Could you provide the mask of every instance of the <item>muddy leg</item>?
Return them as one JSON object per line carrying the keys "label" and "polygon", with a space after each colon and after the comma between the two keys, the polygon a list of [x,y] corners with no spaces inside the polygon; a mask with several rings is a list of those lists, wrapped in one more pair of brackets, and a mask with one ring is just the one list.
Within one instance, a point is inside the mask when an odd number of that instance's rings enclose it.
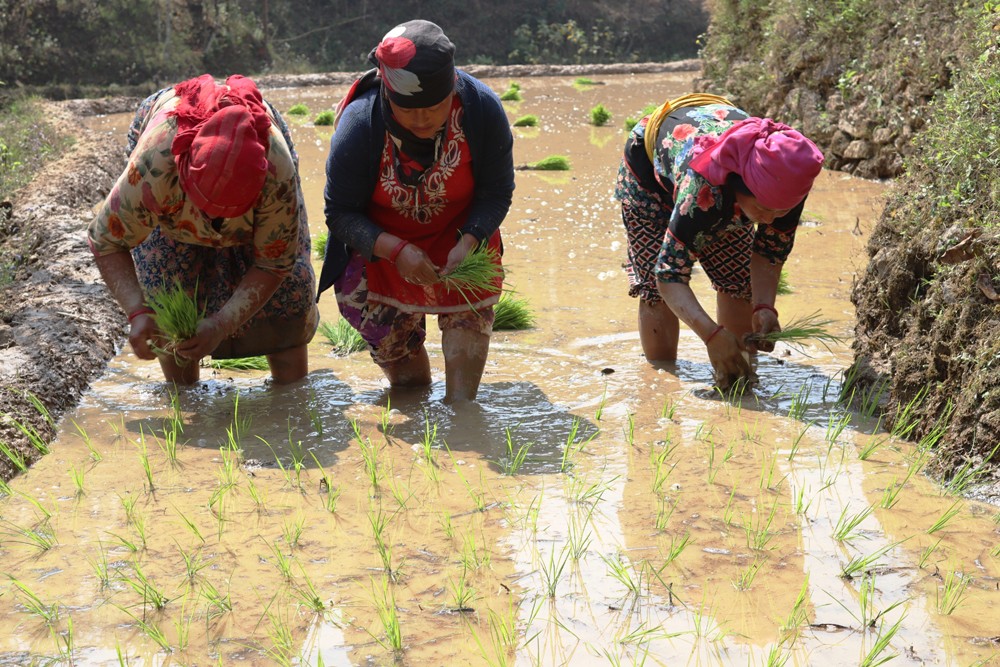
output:
{"label": "muddy leg", "polygon": [[643,300],[639,301],[638,320],[640,340],[644,354],[649,361],[671,361],[676,360],[679,334],[679,320],[663,300],[654,303]]}
{"label": "muddy leg", "polygon": [[267,355],[268,362],[273,379],[276,384],[288,384],[302,379],[308,372],[308,359],[307,346],[305,344]]}
{"label": "muddy leg", "polygon": [[190,360],[186,363],[182,365],[178,364],[171,354],[157,356],[166,381],[178,385],[191,385],[199,381],[199,362],[195,360]]}
{"label": "muddy leg", "polygon": [[445,403],[475,400],[483,373],[489,349],[490,336],[477,331],[455,328],[442,331],[442,348],[445,360],[446,388]]}
{"label": "muddy leg", "polygon": [[425,348],[423,345],[411,356],[389,364],[380,365],[390,383],[394,387],[404,387],[425,386],[431,384],[431,377],[429,359]]}
{"label": "muddy leg", "polygon": [[750,302],[745,300],[736,298],[722,292],[717,292],[717,320],[741,341],[744,335],[752,332],[752,306]]}

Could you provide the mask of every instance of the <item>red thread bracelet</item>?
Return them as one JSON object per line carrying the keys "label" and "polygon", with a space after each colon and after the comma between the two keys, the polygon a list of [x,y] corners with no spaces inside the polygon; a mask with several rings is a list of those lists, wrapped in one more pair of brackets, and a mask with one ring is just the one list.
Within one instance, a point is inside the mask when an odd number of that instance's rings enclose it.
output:
{"label": "red thread bracelet", "polygon": [[753,309],[753,314],[761,310],[768,310],[774,313],[775,317],[779,316],[778,312],[775,307],[764,303],[760,303],[755,305]]}
{"label": "red thread bracelet", "polygon": [[399,242],[393,249],[390,253],[388,259],[391,263],[395,264],[398,257],[401,252],[410,242],[404,239]]}
{"label": "red thread bracelet", "polygon": [[145,314],[155,314],[155,311],[151,308],[147,306],[144,306],[128,314],[127,318],[130,325],[134,319],[139,316]]}
{"label": "red thread bracelet", "polygon": [[703,341],[706,345],[720,332],[725,328],[723,325],[718,325],[717,328]]}

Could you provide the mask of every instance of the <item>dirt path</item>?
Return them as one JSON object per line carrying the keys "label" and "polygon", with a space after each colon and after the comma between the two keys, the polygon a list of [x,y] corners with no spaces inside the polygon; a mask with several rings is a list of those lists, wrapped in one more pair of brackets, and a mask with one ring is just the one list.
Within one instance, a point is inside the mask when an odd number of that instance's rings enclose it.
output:
{"label": "dirt path", "polygon": [[[97,135],[76,122],[77,117],[131,111],[139,100],[132,98],[90,99],[48,104],[49,113],[64,127],[75,127],[76,144],[65,156],[50,164],[16,197],[10,218],[0,212],[0,246],[20,261],[14,283],[5,290],[0,305],[0,441],[18,452],[28,465],[41,454],[32,442],[33,438],[46,444],[55,432],[53,423],[76,403],[124,342],[127,330],[124,316],[99,277],[84,236],[95,205],[102,201],[123,167],[122,139]],[[464,69],[478,77],[575,76],[698,70],[700,62],[691,60],[679,62],[572,66],[471,66]],[[270,88],[339,84],[351,81],[357,73],[330,73],[303,75],[270,75],[256,79],[265,91]],[[0,456],[0,478],[7,480],[19,471],[6,456]],[[37,397],[49,414],[42,415],[29,398],[29,394]]]}

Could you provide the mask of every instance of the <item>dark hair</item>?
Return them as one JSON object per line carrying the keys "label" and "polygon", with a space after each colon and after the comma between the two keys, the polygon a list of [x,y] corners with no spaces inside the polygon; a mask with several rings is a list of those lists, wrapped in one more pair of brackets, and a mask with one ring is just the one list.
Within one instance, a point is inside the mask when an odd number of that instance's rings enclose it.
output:
{"label": "dark hair", "polygon": [[732,171],[726,178],[726,185],[732,188],[735,192],[749,196],[755,196],[746,184],[743,178],[738,174]]}

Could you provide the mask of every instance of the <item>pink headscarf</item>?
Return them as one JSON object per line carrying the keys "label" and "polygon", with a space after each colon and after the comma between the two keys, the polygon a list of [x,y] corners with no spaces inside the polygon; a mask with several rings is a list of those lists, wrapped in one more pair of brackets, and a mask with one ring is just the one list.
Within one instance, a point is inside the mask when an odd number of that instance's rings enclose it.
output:
{"label": "pink headscarf", "polygon": [[722,185],[730,172],[739,175],[761,205],[771,209],[780,210],[794,208],[806,197],[822,167],[824,156],[813,142],[791,127],[767,118],[752,117],[736,123],[690,161],[692,169],[703,176],[713,185]]}
{"label": "pink headscarf", "polygon": [[260,195],[268,169],[267,153],[271,123],[260,93],[253,81],[240,75],[229,76],[225,85],[216,84],[211,75],[207,74],[178,84],[174,88],[180,100],[172,114],[177,117],[177,132],[171,144],[171,150],[177,164],[180,184],[189,200],[211,217],[237,217],[251,208]]}

